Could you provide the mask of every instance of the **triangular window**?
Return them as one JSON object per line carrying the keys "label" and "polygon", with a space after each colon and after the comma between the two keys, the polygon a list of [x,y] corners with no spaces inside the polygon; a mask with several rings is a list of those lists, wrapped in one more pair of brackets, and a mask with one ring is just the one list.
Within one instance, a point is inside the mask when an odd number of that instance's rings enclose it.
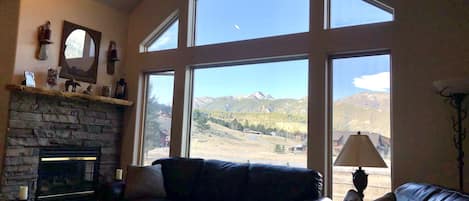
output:
{"label": "triangular window", "polygon": [[144,43],[144,51],[149,52],[164,50],[171,49],[176,49],[178,46],[178,30],[179,20],[175,14],[173,17],[169,17],[161,26],[156,29]]}
{"label": "triangular window", "polygon": [[367,24],[382,22],[393,21],[393,9],[379,0],[330,0],[330,27],[335,28],[351,26]]}
{"label": "triangular window", "polygon": [[178,47],[178,28],[179,20],[176,20],[153,41],[148,47],[148,52],[157,51],[161,50],[174,49]]}

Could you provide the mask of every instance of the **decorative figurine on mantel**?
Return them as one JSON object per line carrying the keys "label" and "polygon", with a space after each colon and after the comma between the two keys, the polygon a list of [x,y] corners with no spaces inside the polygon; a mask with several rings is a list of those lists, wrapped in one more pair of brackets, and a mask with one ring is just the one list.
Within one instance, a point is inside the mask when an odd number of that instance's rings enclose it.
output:
{"label": "decorative figurine on mantel", "polygon": [[41,25],[38,29],[38,36],[39,46],[39,50],[37,54],[37,58],[40,60],[47,60],[48,57],[47,52],[47,47],[48,45],[54,43],[50,40],[51,38],[51,28],[50,30],[51,23],[52,22],[48,21],[43,25]]}
{"label": "decorative figurine on mantel", "polygon": [[107,62],[107,72],[109,75],[113,75],[115,71],[115,62],[120,61],[118,58],[117,51],[117,46],[115,41],[110,41],[108,49]]}
{"label": "decorative figurine on mantel", "polygon": [[59,73],[59,67],[55,68],[52,68],[52,67],[48,69],[47,76],[47,87],[50,89],[55,89],[58,83]]}
{"label": "decorative figurine on mantel", "polygon": [[123,78],[122,78],[117,82],[115,92],[115,98],[121,99],[125,99],[126,97],[127,84]]}
{"label": "decorative figurine on mantel", "polygon": [[70,92],[69,90],[70,86],[72,87],[71,92],[76,92],[77,85],[78,86],[82,86],[80,84],[73,79],[70,79],[66,81],[65,84],[65,90],[66,92]]}

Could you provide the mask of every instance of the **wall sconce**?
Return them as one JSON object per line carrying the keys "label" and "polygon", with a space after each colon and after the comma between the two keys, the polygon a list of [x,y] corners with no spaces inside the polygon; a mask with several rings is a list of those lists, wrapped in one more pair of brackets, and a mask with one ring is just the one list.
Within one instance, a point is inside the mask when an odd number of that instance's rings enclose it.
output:
{"label": "wall sconce", "polygon": [[47,47],[48,45],[53,43],[54,42],[50,41],[51,35],[51,28],[50,30],[51,23],[52,22],[48,21],[43,25],[41,25],[38,29],[38,33],[39,49],[37,53],[37,58],[40,60],[47,60],[48,57],[47,52]]}
{"label": "wall sconce", "polygon": [[110,41],[108,49],[107,62],[107,72],[109,75],[113,75],[115,71],[115,62],[120,61],[118,58],[116,43],[115,41]]}

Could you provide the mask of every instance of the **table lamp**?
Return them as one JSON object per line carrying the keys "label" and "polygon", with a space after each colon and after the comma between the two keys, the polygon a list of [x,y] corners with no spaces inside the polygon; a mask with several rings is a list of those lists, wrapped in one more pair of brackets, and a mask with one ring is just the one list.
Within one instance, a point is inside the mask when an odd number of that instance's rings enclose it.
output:
{"label": "table lamp", "polygon": [[368,176],[362,168],[363,167],[381,167],[385,168],[388,166],[386,164],[379,154],[376,149],[367,135],[362,135],[359,131],[356,135],[351,135],[348,139],[345,144],[334,163],[335,166],[348,166],[359,167],[353,174],[353,183],[362,199],[364,196],[363,192],[367,185],[368,180]]}

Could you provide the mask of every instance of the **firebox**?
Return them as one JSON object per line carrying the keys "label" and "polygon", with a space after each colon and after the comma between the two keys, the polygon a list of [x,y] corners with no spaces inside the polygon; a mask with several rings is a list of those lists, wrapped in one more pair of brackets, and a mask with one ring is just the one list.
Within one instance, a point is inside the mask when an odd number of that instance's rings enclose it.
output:
{"label": "firebox", "polygon": [[36,195],[36,201],[55,201],[60,200],[75,201],[88,201],[95,200],[95,191],[98,185],[99,171],[100,149],[98,146],[93,148],[44,148],[40,149],[40,154]]}

